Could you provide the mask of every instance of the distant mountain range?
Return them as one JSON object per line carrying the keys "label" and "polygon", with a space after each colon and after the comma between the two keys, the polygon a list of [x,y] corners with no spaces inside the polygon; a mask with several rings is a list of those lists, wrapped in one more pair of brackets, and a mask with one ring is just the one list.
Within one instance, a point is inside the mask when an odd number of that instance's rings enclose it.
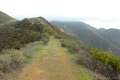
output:
{"label": "distant mountain range", "polygon": [[51,23],[57,26],[62,27],[65,31],[70,33],[76,36],[86,45],[91,48],[98,48],[103,50],[112,52],[116,54],[119,54],[120,56],[120,30],[118,29],[108,29],[100,28],[102,29],[97,29],[92,26],[82,22],[75,22],[69,21],[71,22],[64,21],[66,22],[62,21],[55,21],[51,22]]}

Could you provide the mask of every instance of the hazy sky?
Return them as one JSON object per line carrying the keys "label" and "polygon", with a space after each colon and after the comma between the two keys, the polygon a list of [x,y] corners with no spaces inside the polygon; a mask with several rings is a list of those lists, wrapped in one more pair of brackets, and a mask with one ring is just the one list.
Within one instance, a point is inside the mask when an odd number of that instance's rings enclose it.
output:
{"label": "hazy sky", "polygon": [[0,10],[7,13],[8,14],[17,18],[31,17],[42,16],[46,18],[52,19],[70,20],[78,20],[83,21],[98,28],[103,27],[108,28],[112,27],[113,28],[120,28],[120,0],[0,0]]}

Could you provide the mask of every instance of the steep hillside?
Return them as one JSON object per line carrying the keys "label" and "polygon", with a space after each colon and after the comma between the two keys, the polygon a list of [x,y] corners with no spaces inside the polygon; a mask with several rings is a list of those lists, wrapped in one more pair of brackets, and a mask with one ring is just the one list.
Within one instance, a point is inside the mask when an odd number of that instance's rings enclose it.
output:
{"label": "steep hillside", "polygon": [[0,11],[0,24],[2,24],[7,23],[11,21],[15,21],[15,19],[8,15]]}
{"label": "steep hillside", "polygon": [[55,22],[55,21],[51,23],[58,26],[58,27],[62,27],[65,31],[71,33],[75,36],[76,36],[86,45],[93,48],[97,48],[107,51],[111,51],[116,54],[119,54],[120,50],[119,46],[120,48],[119,42],[120,44],[120,40],[118,38],[120,37],[118,36],[120,33],[119,33],[120,31],[119,30],[115,31],[116,30],[104,30],[96,29],[89,25],[81,22],[58,22],[60,21],[56,22],[58,21]]}

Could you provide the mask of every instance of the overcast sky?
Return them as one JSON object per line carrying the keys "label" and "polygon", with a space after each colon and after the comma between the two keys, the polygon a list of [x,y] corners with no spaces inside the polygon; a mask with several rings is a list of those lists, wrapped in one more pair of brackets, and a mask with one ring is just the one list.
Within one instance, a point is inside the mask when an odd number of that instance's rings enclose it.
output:
{"label": "overcast sky", "polygon": [[52,20],[56,19],[65,20],[78,20],[83,21],[98,28],[102,27],[107,28],[120,28],[120,0],[0,0],[0,10],[12,16],[17,18],[32,17],[42,16],[48,19],[48,18]]}

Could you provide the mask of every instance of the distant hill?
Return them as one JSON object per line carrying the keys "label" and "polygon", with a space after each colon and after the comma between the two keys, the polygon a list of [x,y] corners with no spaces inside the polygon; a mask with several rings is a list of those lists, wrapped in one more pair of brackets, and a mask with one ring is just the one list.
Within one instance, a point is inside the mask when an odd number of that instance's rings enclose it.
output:
{"label": "distant hill", "polygon": [[11,21],[15,21],[16,20],[12,17],[0,11],[0,24],[3,24]]}
{"label": "distant hill", "polygon": [[109,30],[103,29],[97,29],[85,23],[81,22],[66,22],[68,21],[64,22],[58,21],[53,21],[52,24],[56,25],[63,28],[65,31],[71,33],[76,36],[86,45],[93,48],[97,48],[108,51],[111,51],[116,54],[120,54],[119,51],[120,53],[120,30],[116,29],[107,29]]}
{"label": "distant hill", "polygon": [[97,30],[100,31],[98,33],[103,37],[106,39],[107,39],[111,42],[113,43],[111,44],[116,44],[116,46],[120,46],[120,30],[118,29],[106,29],[102,30],[101,29]]}

